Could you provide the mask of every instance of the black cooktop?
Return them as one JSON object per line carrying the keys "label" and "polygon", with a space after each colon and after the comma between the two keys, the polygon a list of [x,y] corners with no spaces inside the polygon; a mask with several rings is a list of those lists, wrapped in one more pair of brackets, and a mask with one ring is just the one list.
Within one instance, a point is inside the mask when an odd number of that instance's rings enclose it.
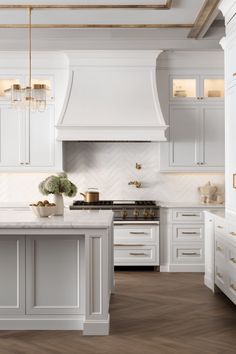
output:
{"label": "black cooktop", "polygon": [[130,201],[118,200],[114,201],[108,200],[101,200],[97,202],[90,202],[90,203],[83,201],[79,200],[75,200],[74,202],[73,200],[73,206],[115,206],[138,206],[144,206],[142,207],[149,206],[156,206],[156,205],[155,201]]}

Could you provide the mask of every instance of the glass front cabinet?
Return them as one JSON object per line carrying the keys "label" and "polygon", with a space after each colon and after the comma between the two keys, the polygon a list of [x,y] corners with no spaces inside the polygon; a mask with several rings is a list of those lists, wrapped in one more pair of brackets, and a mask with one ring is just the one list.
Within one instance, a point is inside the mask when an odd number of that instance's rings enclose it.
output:
{"label": "glass front cabinet", "polygon": [[180,75],[171,75],[170,78],[170,100],[175,102],[182,101],[180,102],[192,101],[190,102],[197,101],[207,102],[224,101],[224,80],[221,76],[202,75],[198,76]]}

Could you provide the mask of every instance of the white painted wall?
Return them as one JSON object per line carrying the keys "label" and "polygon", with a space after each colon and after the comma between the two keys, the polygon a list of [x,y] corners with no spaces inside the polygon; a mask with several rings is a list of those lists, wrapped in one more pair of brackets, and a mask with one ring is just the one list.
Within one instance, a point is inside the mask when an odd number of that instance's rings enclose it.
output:
{"label": "white painted wall", "polygon": [[[79,192],[83,192],[89,187],[97,187],[100,192],[100,199],[148,199],[164,201],[180,202],[195,202],[199,201],[198,186],[210,181],[219,185],[222,190],[224,183],[224,174],[183,174],[175,173],[163,174],[159,172],[159,153],[160,143],[101,143],[91,142],[87,143],[69,142],[65,144],[65,167],[69,177],[78,187]],[[27,203],[44,198],[38,191],[38,183],[49,174],[39,173],[28,173],[22,174],[14,173],[8,174],[2,173],[0,176],[0,203],[11,202]],[[138,180],[142,182],[142,188],[138,189],[133,186],[127,185],[130,180]],[[135,162],[142,163],[142,170],[135,169]],[[66,203],[70,204],[73,200],[66,197]],[[77,195],[77,199],[83,196]]]}

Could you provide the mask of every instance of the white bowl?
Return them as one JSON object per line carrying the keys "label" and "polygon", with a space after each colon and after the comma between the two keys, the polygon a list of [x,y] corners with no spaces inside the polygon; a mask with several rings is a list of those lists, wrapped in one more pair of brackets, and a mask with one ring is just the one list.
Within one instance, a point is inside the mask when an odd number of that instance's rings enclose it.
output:
{"label": "white bowl", "polygon": [[37,217],[48,217],[55,214],[56,212],[56,206],[36,206],[30,205],[31,210],[32,210]]}

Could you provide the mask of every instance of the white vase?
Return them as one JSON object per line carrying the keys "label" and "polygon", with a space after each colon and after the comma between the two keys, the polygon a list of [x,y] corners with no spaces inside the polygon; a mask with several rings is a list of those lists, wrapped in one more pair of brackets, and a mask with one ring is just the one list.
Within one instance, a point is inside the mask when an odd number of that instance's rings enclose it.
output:
{"label": "white vase", "polygon": [[56,205],[56,211],[55,215],[62,215],[60,216],[64,215],[64,202],[62,194],[54,194],[53,196],[54,202]]}

